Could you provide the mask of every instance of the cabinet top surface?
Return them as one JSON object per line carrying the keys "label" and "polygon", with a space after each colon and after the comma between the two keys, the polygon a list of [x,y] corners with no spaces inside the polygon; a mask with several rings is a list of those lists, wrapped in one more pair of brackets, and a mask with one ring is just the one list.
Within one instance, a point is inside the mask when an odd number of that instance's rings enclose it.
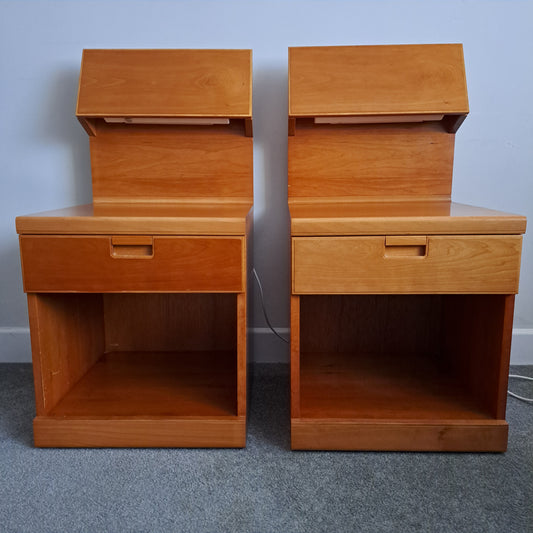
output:
{"label": "cabinet top surface", "polygon": [[462,44],[435,44],[430,45],[333,46],[329,47],[303,47],[289,48],[289,115],[294,117],[317,116],[432,114],[468,114],[468,104]]}
{"label": "cabinet top surface", "polygon": [[446,201],[394,201],[386,202],[372,201],[368,202],[362,201],[345,202],[341,201],[319,202],[298,201],[289,203],[291,222],[291,232],[292,236],[333,235],[368,235],[425,234],[524,234],[526,229],[526,217],[494,210]]}
{"label": "cabinet top surface", "polygon": [[224,117],[233,118],[252,117],[252,63],[251,50],[83,50],[76,115],[82,117]]}
{"label": "cabinet top surface", "polygon": [[16,226],[18,234],[159,234],[182,235],[245,235],[247,223],[251,215],[252,201],[236,202],[195,202],[175,202],[166,204],[148,203],[89,204],[17,217]]}

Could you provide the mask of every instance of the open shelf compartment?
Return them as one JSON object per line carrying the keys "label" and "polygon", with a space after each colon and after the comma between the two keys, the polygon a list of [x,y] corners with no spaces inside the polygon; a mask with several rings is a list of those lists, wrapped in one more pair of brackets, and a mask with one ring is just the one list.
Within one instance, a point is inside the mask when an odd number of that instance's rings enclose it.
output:
{"label": "open shelf compartment", "polygon": [[[502,352],[510,349],[513,295],[311,295],[293,298],[293,315],[299,311],[299,356],[293,352],[293,388],[299,392],[292,396],[292,448],[345,449],[465,450],[479,445],[489,451],[500,451],[506,447],[505,399],[508,370],[508,357],[502,357]],[[472,440],[474,429],[479,437]]]}
{"label": "open shelf compartment", "polygon": [[240,294],[127,294],[51,294],[29,294],[30,314],[39,325],[32,330],[36,368],[37,416],[34,423],[35,443],[40,446],[245,446],[245,406],[242,386],[245,382],[245,364],[238,364],[244,349],[238,345],[239,329],[238,308],[244,303]]}

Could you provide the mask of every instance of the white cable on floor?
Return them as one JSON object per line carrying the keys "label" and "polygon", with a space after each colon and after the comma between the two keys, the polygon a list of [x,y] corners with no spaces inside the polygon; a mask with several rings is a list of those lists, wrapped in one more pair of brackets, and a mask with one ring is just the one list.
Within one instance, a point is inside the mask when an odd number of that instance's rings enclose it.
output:
{"label": "white cable on floor", "polygon": [[[508,394],[513,397],[523,401],[533,403],[533,398],[529,398],[518,395],[508,390]],[[509,378],[514,378],[526,380],[533,381],[533,377],[531,377],[520,375],[511,374],[510,373]]]}
{"label": "white cable on floor", "polygon": [[259,289],[261,299],[261,303],[262,309],[266,323],[274,334],[280,339],[289,345],[289,341],[283,337],[275,330],[270,321],[268,317],[265,305],[264,298],[263,288],[258,275],[254,267],[252,270]]}

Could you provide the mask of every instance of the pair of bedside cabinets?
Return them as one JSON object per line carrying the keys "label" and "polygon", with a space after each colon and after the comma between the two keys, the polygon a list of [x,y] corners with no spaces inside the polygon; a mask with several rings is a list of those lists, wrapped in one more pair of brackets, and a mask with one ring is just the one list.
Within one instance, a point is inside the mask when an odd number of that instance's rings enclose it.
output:
{"label": "pair of bedside cabinets", "polygon": [[[451,203],[454,136],[469,110],[461,45],[406,45],[396,46],[310,47],[289,49],[288,197],[291,222],[291,444],[293,449],[483,451],[504,451],[507,445],[506,396],[514,302],[518,287],[524,217]],[[76,114],[90,138],[93,204],[17,218],[24,286],[28,299],[36,398],[35,445],[46,447],[244,447],[246,442],[248,276],[253,199],[251,51],[241,50],[86,50],[83,55]]]}

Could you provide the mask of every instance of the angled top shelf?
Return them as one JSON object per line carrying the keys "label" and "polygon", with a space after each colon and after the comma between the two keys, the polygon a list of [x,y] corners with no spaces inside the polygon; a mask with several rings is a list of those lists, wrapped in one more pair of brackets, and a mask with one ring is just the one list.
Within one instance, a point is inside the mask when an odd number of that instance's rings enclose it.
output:
{"label": "angled top shelf", "polygon": [[252,112],[251,50],[83,50],[76,115],[81,118],[110,117],[201,117],[251,118]]}
{"label": "angled top shelf", "polygon": [[301,47],[289,49],[289,118],[318,117],[358,117],[415,116],[430,116],[429,120],[440,120],[437,115],[465,115],[469,112],[462,44],[437,44],[431,45],[334,46],[330,47]]}

